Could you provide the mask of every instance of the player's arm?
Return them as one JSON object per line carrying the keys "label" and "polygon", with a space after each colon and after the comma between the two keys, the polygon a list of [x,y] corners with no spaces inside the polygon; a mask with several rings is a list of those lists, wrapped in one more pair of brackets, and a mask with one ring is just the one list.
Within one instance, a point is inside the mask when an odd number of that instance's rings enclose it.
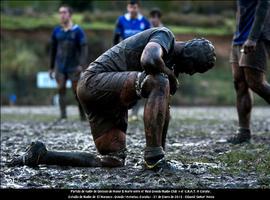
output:
{"label": "player's arm", "polygon": [[263,0],[259,0],[258,3],[255,14],[255,18],[247,41],[245,42],[243,46],[244,50],[245,53],[249,53],[255,50],[256,46],[256,43],[259,38],[264,26],[264,22],[267,14],[267,10],[269,9],[270,5],[269,1]]}
{"label": "player's arm", "polygon": [[79,49],[79,60],[80,66],[82,69],[80,70],[84,70],[87,66],[86,62],[87,62],[88,49],[87,40],[86,36],[83,30],[81,28],[78,33]]}
{"label": "player's arm", "polygon": [[121,19],[120,21],[121,17],[120,19],[119,17],[116,23],[116,26],[113,37],[113,45],[115,45],[119,43],[121,38],[121,33],[123,28],[121,23]]}
{"label": "player's arm", "polygon": [[145,47],[141,56],[141,64],[147,74],[152,74],[154,75],[159,73],[163,73],[167,75],[170,82],[170,93],[173,94],[176,92],[178,86],[178,82],[176,77],[175,76],[173,71],[166,67],[166,66],[162,58],[163,54],[163,50],[160,44],[159,44],[155,42],[149,42]]}
{"label": "player's arm", "polygon": [[115,32],[113,38],[113,45],[115,45],[119,43],[120,41],[120,34]]}
{"label": "player's arm", "polygon": [[79,56],[79,63],[81,64],[79,64],[82,69],[81,69],[82,71],[87,67],[86,60],[88,52],[88,47],[86,43],[82,43],[84,44],[81,44],[79,50],[80,48],[79,53],[80,51]]}
{"label": "player's arm", "polygon": [[53,32],[51,40],[51,44],[50,59],[50,64],[49,75],[51,79],[53,78],[53,74],[55,62],[57,50],[57,40],[55,36],[55,32]]}

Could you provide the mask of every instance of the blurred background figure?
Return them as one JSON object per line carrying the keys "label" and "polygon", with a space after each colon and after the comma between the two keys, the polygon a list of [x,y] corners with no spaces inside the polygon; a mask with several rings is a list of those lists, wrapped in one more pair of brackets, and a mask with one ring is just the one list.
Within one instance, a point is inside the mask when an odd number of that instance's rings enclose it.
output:
{"label": "blurred background figure", "polygon": [[154,8],[150,11],[149,15],[150,15],[149,21],[150,20],[151,27],[163,27],[163,25],[161,21],[162,14],[159,8]]}
{"label": "blurred background figure", "polygon": [[[138,0],[129,0],[127,6],[127,10],[128,12],[124,15],[119,17],[117,20],[116,26],[113,39],[113,44],[115,45],[119,43],[120,41],[150,28],[151,27],[150,23],[147,18],[142,15],[139,11],[140,11],[139,2]],[[140,106],[138,102],[132,109],[131,111],[131,115],[130,120],[137,120],[138,118],[138,114]]]}
{"label": "blurred background figure", "polygon": [[9,95],[9,104],[10,106],[14,106],[16,104],[17,98],[16,94],[14,93],[13,93]]}
{"label": "blurred background figure", "polygon": [[261,97],[270,105],[270,85],[267,81],[266,77],[267,61],[267,56],[270,56],[270,2],[263,0],[251,1],[237,0],[237,25],[233,40],[231,55],[230,60],[232,66],[232,70],[237,97],[236,101],[238,115],[239,125],[235,135],[227,141],[236,144],[250,141],[251,137],[250,125],[251,113],[253,101],[252,91],[256,93]]}
{"label": "blurred background figure", "polygon": [[125,15],[121,16],[117,19],[116,27],[114,32],[113,43],[115,45],[119,43],[121,39],[123,40],[138,33],[148,29],[150,28],[150,22],[138,11],[140,11],[139,2],[138,0],[129,0],[127,6],[127,11],[128,11]]}
{"label": "blurred background figure", "polygon": [[[81,27],[76,24],[73,24],[72,19],[72,9],[66,5],[62,5],[59,9],[59,13],[60,21],[61,25],[56,27],[53,32],[51,38],[52,42],[51,53],[51,63],[49,73],[51,78],[55,78],[57,82],[58,86],[59,99],[60,111],[60,118],[63,119],[67,118],[66,109],[66,83],[69,78],[72,83],[72,89],[74,93],[76,99],[77,99],[76,90],[77,84],[81,73],[85,65],[87,52],[86,37]],[[78,101],[79,108],[80,118],[83,122],[86,118],[84,112],[79,102]],[[54,67],[56,62],[56,68]],[[55,74],[55,76],[52,75]]]}

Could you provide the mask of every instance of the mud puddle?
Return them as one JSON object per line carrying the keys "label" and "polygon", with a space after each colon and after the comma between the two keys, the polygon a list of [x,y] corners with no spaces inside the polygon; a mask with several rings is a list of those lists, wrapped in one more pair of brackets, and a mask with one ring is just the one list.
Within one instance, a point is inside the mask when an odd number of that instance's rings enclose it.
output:
{"label": "mud puddle", "polygon": [[21,155],[27,145],[36,140],[43,141],[49,150],[67,150],[86,151],[97,153],[91,136],[88,124],[78,121],[76,107],[69,107],[68,111],[70,118],[65,121],[56,122],[58,115],[58,109],[46,108],[25,107],[17,109],[15,121],[12,116],[14,108],[7,108],[1,109],[1,188],[130,188],[229,188],[270,188],[270,108],[254,108],[252,127],[254,137],[251,143],[240,145],[233,145],[226,143],[226,139],[234,132],[237,122],[236,111],[232,108],[172,108],[172,118],[169,129],[166,150],[166,158],[179,169],[175,172],[162,171],[154,172],[143,170],[143,150],[145,146],[144,131],[141,109],[139,120],[130,122],[127,134],[127,142],[128,154],[125,167],[113,169],[103,168],[79,168],[48,166],[42,165],[35,169],[26,166],[9,168],[4,163],[15,155]]}

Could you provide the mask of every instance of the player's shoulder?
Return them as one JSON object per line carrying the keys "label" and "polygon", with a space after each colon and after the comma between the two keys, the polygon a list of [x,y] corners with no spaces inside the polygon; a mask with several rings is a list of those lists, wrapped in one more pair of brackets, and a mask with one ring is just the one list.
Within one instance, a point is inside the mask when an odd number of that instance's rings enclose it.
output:
{"label": "player's shoulder", "polygon": [[79,31],[79,32],[83,31],[83,28],[77,24],[74,24],[72,28],[72,31]]}
{"label": "player's shoulder", "polygon": [[165,27],[155,27],[157,28],[152,28],[154,32],[165,32],[173,36],[174,36],[174,35],[170,29]]}
{"label": "player's shoulder", "polygon": [[123,21],[128,19],[126,19],[126,15],[122,15],[118,17],[117,21],[119,22],[123,22]]}
{"label": "player's shoulder", "polygon": [[53,32],[53,33],[61,31],[62,27],[59,25],[58,25],[54,27]]}

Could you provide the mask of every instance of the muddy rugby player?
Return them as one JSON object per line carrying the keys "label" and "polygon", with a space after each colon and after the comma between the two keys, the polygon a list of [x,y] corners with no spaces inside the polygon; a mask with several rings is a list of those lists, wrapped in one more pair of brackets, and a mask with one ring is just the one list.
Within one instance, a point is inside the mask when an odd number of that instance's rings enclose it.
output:
{"label": "muddy rugby player", "polygon": [[267,82],[265,72],[266,74],[267,54],[270,58],[270,2],[263,0],[238,0],[237,4],[238,8],[237,12],[237,24],[236,31],[234,35],[230,60],[232,67],[233,76],[237,99],[236,103],[239,123],[239,127],[235,135],[228,139],[228,142],[236,144],[250,141],[251,138],[250,123],[253,100],[251,91],[255,92],[269,104],[270,104],[270,84]]}
{"label": "muddy rugby player", "polygon": [[152,28],[137,34],[121,42],[104,53],[93,62],[90,65],[83,74],[78,84],[77,93],[82,106],[87,114],[90,123],[91,131],[95,144],[100,156],[81,152],[61,152],[47,151],[44,144],[40,142],[33,142],[24,155],[14,159],[10,162],[10,166],[21,165],[37,166],[38,164],[92,167],[118,167],[124,165],[126,154],[126,138],[128,109],[132,107],[139,99],[146,98],[144,110],[144,119],[146,146],[144,153],[145,168],[154,170],[162,168],[171,168],[171,163],[165,160],[165,145],[168,126],[170,118],[169,101],[170,95],[174,95],[178,87],[178,79],[179,73],[186,73],[192,75],[197,72],[203,73],[210,69],[214,66],[216,58],[213,45],[207,39],[195,39],[185,42],[177,42],[172,32],[164,27],[162,28]]}
{"label": "muddy rugby player", "polygon": [[[76,24],[73,24],[72,19],[72,11],[71,7],[65,5],[61,5],[59,9],[59,14],[61,25],[57,26],[53,31],[51,38],[51,62],[49,72],[49,74],[52,79],[55,78],[58,86],[60,114],[60,119],[64,119],[67,118],[66,109],[66,83],[69,78],[72,83],[72,89],[76,99],[77,99],[76,90],[77,84],[84,66],[86,66],[87,48],[87,40],[84,32],[81,27]],[[86,120],[84,112],[82,108],[78,101],[80,117],[82,121]],[[55,74],[55,76],[52,75]]]}

